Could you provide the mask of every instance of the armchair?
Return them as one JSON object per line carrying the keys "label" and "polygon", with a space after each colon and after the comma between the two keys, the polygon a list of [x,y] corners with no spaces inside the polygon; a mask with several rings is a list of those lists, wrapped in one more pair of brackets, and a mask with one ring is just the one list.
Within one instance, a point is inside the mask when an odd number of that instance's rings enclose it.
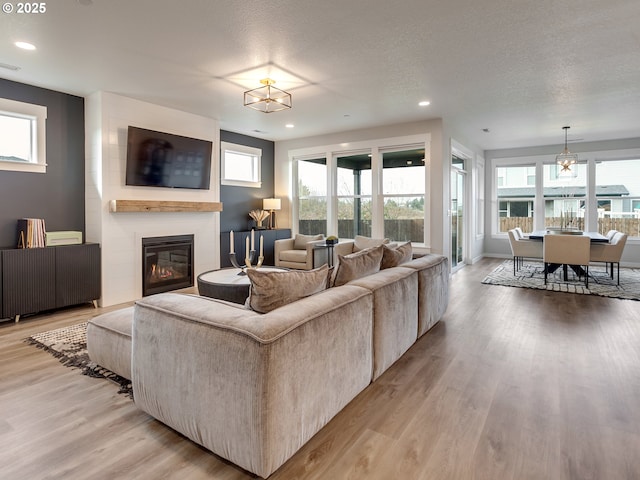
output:
{"label": "armchair", "polygon": [[303,270],[310,270],[314,267],[313,263],[314,251],[314,245],[320,243],[324,243],[324,234],[312,235],[295,234],[295,238],[276,240],[274,244],[274,252],[275,266],[279,267]]}
{"label": "armchair", "polygon": [[544,275],[545,285],[547,284],[547,274],[551,264],[560,264],[565,266],[570,265],[578,272],[583,273],[576,267],[584,265],[584,271],[585,285],[588,289],[588,270],[590,259],[590,237],[581,235],[569,235],[552,234],[544,236],[543,247]]}
{"label": "armchair", "polygon": [[590,262],[605,262],[610,270],[611,279],[613,279],[613,265],[617,263],[617,283],[619,286],[619,279],[620,261],[627,239],[627,235],[621,232],[615,232],[610,241],[610,243],[595,243],[590,246]]}
{"label": "armchair", "polygon": [[543,247],[541,241],[525,239],[521,232],[518,232],[519,228],[508,230],[509,240],[513,256],[514,270],[514,276],[523,262],[524,258],[532,258],[541,259],[543,255]]}

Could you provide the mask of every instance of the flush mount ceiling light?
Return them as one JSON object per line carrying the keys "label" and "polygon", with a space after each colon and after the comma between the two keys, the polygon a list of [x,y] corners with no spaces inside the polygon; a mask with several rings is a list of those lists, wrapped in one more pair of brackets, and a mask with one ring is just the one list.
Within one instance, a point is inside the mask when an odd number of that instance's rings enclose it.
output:
{"label": "flush mount ceiling light", "polygon": [[255,89],[244,92],[244,106],[266,113],[270,113],[286,109],[291,108],[292,104],[291,94],[272,86],[276,82],[268,77],[259,81],[264,85]]}
{"label": "flush mount ceiling light", "polygon": [[556,160],[557,164],[561,166],[561,172],[571,172],[571,166],[576,164],[578,161],[578,154],[571,154],[567,146],[567,137],[569,126],[566,126],[562,128],[565,132],[565,145],[564,149],[562,153],[556,156]]}
{"label": "flush mount ceiling light", "polygon": [[27,42],[21,41],[17,41],[13,44],[19,48],[26,50],[36,50],[36,47],[32,44]]}

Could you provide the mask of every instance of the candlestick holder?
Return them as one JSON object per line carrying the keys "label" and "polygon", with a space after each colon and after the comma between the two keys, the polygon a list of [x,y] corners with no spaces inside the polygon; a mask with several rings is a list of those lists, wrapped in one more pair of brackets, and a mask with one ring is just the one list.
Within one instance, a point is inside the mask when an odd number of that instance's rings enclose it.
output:
{"label": "candlestick holder", "polygon": [[237,275],[246,275],[245,268],[260,268],[263,262],[264,256],[258,256],[258,262],[255,267],[251,265],[255,257],[256,251],[251,249],[248,257],[245,257],[243,265],[239,263],[235,253],[229,253],[229,258],[233,266],[241,270]]}

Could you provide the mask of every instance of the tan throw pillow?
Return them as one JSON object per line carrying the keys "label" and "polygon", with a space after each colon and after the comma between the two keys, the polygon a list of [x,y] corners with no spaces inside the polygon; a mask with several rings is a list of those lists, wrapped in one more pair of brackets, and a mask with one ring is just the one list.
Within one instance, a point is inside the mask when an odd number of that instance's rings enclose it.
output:
{"label": "tan throw pillow", "polygon": [[333,286],[340,286],[345,284],[352,280],[376,273],[380,268],[383,252],[383,246],[374,247],[344,256],[338,255],[339,260]]}
{"label": "tan throw pillow", "polygon": [[316,269],[307,271],[262,271],[258,269],[246,269],[251,283],[249,299],[249,307],[253,310],[260,313],[267,313],[277,308],[327,289],[328,266],[326,264]]}
{"label": "tan throw pillow", "polygon": [[306,250],[306,244],[311,241],[324,240],[324,235],[322,234],[314,235],[310,235],[296,234],[294,241],[294,250]]}
{"label": "tan throw pillow", "polygon": [[383,256],[381,264],[381,269],[391,268],[407,262],[411,260],[413,255],[411,242],[407,242],[395,248],[385,245],[383,245]]}
{"label": "tan throw pillow", "polygon": [[363,236],[355,235],[354,241],[353,252],[358,252],[370,248],[379,246],[384,244],[388,244],[390,240],[387,238],[371,238]]}

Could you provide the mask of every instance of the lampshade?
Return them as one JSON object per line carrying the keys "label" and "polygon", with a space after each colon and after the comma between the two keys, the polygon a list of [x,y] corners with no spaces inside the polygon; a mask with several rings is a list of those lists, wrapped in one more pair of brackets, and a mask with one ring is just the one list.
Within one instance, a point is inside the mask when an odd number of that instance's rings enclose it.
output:
{"label": "lampshade", "polygon": [[281,208],[281,200],[278,198],[266,198],[268,199],[263,199],[263,209],[266,210],[280,210]]}
{"label": "lampshade", "polygon": [[565,145],[564,149],[562,153],[556,156],[556,160],[557,164],[561,166],[561,172],[571,172],[571,166],[576,164],[578,161],[578,154],[571,154],[567,146],[567,134],[569,126],[562,127],[565,131]]}
{"label": "lampshade", "polygon": [[266,113],[270,113],[286,109],[292,107],[292,96],[287,92],[274,87],[273,88],[274,80],[267,78],[260,81],[264,86],[244,92],[244,106]]}

